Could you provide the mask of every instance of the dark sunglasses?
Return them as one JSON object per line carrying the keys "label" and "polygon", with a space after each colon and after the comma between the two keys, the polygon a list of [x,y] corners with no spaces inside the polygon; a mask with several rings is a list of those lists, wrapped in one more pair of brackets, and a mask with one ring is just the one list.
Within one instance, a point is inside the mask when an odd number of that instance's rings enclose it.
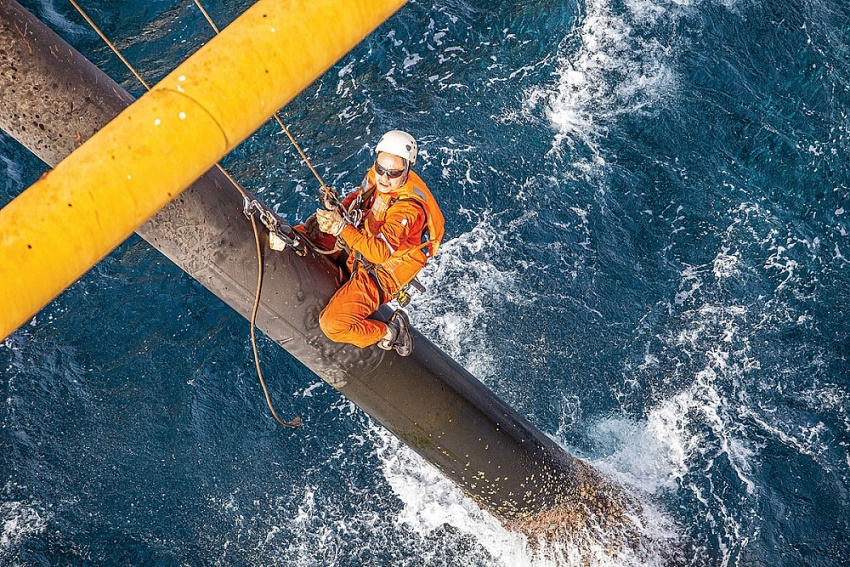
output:
{"label": "dark sunglasses", "polygon": [[385,175],[391,179],[395,179],[401,177],[405,173],[405,169],[386,169],[376,162],[375,161],[374,166],[376,176],[380,176]]}

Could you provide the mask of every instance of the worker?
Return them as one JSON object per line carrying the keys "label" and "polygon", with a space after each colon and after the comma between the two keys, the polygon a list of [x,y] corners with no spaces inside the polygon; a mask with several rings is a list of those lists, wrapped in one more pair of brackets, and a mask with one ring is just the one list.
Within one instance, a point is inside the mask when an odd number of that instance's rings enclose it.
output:
{"label": "worker", "polygon": [[371,317],[380,306],[398,297],[437,251],[444,234],[444,218],[435,199],[420,177],[411,170],[417,159],[417,144],[411,134],[393,129],[382,136],[375,149],[375,160],[358,189],[349,194],[337,208],[331,202],[306,221],[305,228],[309,234],[317,229],[323,233],[340,239],[349,252],[346,262],[351,276],[332,297],[319,318],[321,330],[333,341],[353,344],[362,348],[375,344],[385,350],[395,349],[400,356],[409,356],[413,349],[413,342],[409,329],[409,320],[402,308],[395,311],[387,324]]}

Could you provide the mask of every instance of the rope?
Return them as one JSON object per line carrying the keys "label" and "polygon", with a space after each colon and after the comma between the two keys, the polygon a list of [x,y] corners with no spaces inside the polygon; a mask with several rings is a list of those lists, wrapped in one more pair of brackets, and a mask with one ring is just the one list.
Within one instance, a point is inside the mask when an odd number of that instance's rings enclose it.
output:
{"label": "rope", "polygon": [[202,5],[199,0],[194,0],[196,5],[202,13],[210,25],[216,33],[216,34],[220,33],[219,30],[212,19]]}
{"label": "rope", "polygon": [[[281,419],[274,409],[260,366],[255,330],[257,313],[259,307],[264,269],[261,243],[254,214],[250,213],[250,217],[255,240],[258,262],[258,272],[257,285],[250,323],[250,333],[255,365],[267,404],[274,419],[282,425],[292,428],[298,427],[302,422],[301,418],[297,416],[290,422]],[[152,89],[149,86],[135,69],[123,56],[117,48],[102,32],[75,0],[69,0],[70,2],[92,28],[119,58],[145,88],[148,92]],[[218,162],[216,166],[240,193],[244,199],[248,199],[248,194],[230,175]],[[219,32],[212,20],[197,0],[195,2],[201,10],[215,31]]]}
{"label": "rope", "polygon": [[150,91],[150,87],[123,56],[120,52],[102,32],[82,9],[75,0],[69,0],[70,2],[77,10],[92,28],[111,49],[134,75],[145,88],[146,90]]}
{"label": "rope", "polygon": [[255,330],[256,318],[260,301],[261,292],[263,277],[263,258],[259,235],[253,213],[250,218],[255,238],[258,262],[258,273],[256,294],[251,316],[250,328],[251,340],[255,365],[267,404],[275,420],[282,425],[292,428],[298,427],[302,422],[301,418],[297,416],[291,421],[284,421],[279,417],[274,408],[267,388],[264,380],[260,365]]}
{"label": "rope", "polygon": [[314,167],[308,157],[280,118],[276,112],[273,116],[283,131],[288,137],[293,145],[299,153],[304,162],[309,168],[320,184],[321,190],[324,192],[332,191],[325,183],[320,175]]}
{"label": "rope", "polygon": [[[276,112],[273,117],[296,149],[305,163],[319,182],[322,191],[330,191],[320,175],[313,165],[308,157]],[[217,35],[221,32],[203,6],[200,0],[194,0],[194,2]]]}

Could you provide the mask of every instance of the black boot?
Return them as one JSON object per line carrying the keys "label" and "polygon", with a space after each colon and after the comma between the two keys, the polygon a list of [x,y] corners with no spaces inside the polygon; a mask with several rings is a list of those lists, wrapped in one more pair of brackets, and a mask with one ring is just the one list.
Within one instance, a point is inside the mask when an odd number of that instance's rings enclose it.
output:
{"label": "black boot", "polygon": [[402,310],[398,309],[393,314],[387,325],[393,338],[387,340],[383,339],[379,341],[378,346],[386,350],[395,349],[400,356],[409,356],[413,349],[413,341],[409,331],[410,324],[406,313]]}

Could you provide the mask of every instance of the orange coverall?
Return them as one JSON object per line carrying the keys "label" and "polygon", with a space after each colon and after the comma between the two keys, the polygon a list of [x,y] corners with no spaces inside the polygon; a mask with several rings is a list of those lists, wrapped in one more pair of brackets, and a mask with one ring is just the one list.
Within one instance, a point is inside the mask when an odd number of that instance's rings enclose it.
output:
{"label": "orange coverall", "polygon": [[[361,229],[347,224],[339,235],[352,250],[347,263],[352,276],[332,297],[319,318],[320,327],[330,340],[353,344],[362,348],[377,343],[387,333],[387,324],[369,317],[382,305],[392,300],[403,286],[410,282],[426,263],[428,257],[423,250],[423,235],[429,228],[426,208],[442,222],[442,216],[433,198],[420,178],[410,171],[407,181],[395,191],[385,193],[375,190],[363,205],[364,215]],[[348,209],[359,194],[365,194],[374,184],[374,170],[370,170],[359,190],[347,196],[342,205]],[[426,205],[412,198],[414,194],[427,195],[431,202]],[[375,267],[371,272],[357,259],[358,255]],[[442,239],[442,224],[439,229]]]}

